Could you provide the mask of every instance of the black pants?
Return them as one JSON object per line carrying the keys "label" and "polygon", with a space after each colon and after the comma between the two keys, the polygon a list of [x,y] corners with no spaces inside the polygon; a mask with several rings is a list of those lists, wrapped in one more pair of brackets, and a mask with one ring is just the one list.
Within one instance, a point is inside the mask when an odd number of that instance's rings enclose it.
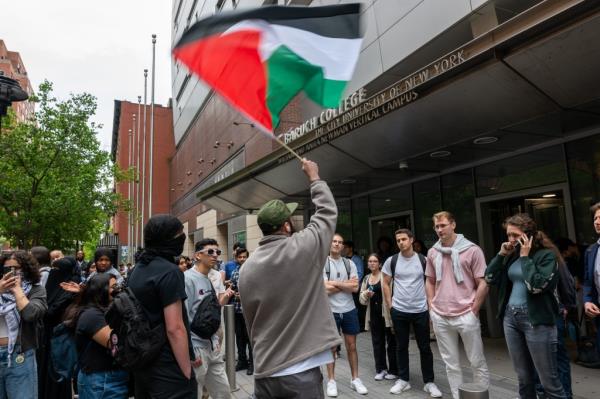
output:
{"label": "black pants", "polygon": [[176,361],[172,352],[163,351],[158,355],[158,359],[148,368],[134,373],[135,377],[135,399],[197,399],[197,384],[194,372],[192,369],[191,379],[187,379],[181,371]]}
{"label": "black pants", "polygon": [[429,311],[418,313],[407,313],[398,311],[392,308],[391,315],[396,337],[397,349],[398,368],[399,372],[398,376],[405,381],[409,381],[409,342],[410,326],[413,326],[414,331],[420,355],[420,361],[423,380],[425,384],[434,381],[433,361],[433,357],[430,345]]}
{"label": "black pants", "polygon": [[255,379],[255,395],[256,399],[324,399],[323,384],[323,378],[319,366],[300,373],[278,377],[271,377]]}
{"label": "black pants", "polygon": [[[373,312],[371,308],[369,327],[370,326],[373,349],[376,371],[376,373],[386,370],[391,374],[398,375],[396,349],[396,339],[390,328],[385,326],[385,321],[379,309]],[[387,344],[387,363],[386,360],[386,342]],[[387,366],[389,361],[389,369]]]}
{"label": "black pants", "polygon": [[[243,315],[243,313],[235,313],[235,327],[236,343],[238,354],[238,362],[244,363],[253,362],[252,347],[251,349],[250,341],[245,322]],[[246,353],[246,347],[248,350],[248,356]]]}

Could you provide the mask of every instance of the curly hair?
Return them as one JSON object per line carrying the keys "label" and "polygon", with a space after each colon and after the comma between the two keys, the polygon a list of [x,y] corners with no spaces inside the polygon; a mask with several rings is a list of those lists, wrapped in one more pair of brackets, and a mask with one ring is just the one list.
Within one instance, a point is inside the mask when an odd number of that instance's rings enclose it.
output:
{"label": "curly hair", "polygon": [[28,281],[33,284],[37,284],[40,280],[39,265],[35,257],[25,251],[21,250],[18,250],[11,253],[6,259],[11,259],[16,260],[20,267],[24,280]]}
{"label": "curly hair", "polygon": [[533,242],[531,246],[532,254],[541,249],[549,249],[553,251],[558,260],[563,260],[559,250],[545,233],[537,228],[537,223],[526,213],[518,213],[507,218],[504,223],[504,229],[509,225],[516,227],[529,237],[533,237]]}

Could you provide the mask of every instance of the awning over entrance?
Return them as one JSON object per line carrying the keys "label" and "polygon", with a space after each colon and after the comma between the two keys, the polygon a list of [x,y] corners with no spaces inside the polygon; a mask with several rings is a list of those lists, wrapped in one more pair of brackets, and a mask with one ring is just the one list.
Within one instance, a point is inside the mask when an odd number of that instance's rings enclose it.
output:
{"label": "awning over entrance", "polygon": [[[397,185],[466,167],[475,163],[531,150],[550,141],[562,142],[600,123],[600,40],[600,10],[580,1],[546,1],[519,15],[385,90],[373,96],[293,141],[289,144],[305,156],[319,163],[321,176],[328,181],[338,199],[357,196],[392,185]],[[307,184],[297,162],[280,150],[200,192],[197,196],[206,204],[227,213],[256,209],[269,199],[307,196]]]}

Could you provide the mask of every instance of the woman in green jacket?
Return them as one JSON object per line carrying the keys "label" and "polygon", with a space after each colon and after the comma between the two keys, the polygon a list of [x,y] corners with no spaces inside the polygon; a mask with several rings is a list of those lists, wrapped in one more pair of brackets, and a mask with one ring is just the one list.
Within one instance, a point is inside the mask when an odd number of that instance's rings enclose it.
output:
{"label": "woman in green jacket", "polygon": [[485,278],[489,285],[498,285],[499,299],[499,317],[503,319],[504,331],[509,351],[519,382],[519,396],[523,399],[536,399],[535,372],[537,371],[548,398],[566,398],[565,394],[558,375],[556,357],[557,336],[556,321],[558,314],[558,305],[554,293],[558,279],[557,264],[561,254],[543,232],[537,230],[537,225],[529,215],[521,213],[510,217],[504,221],[508,240],[502,244],[499,252],[492,260],[486,269]]}

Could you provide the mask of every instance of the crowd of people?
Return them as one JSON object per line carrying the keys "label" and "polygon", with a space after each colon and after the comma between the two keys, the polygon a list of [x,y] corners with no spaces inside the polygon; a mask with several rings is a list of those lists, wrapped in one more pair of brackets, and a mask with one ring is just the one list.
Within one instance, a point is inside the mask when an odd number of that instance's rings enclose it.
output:
{"label": "crowd of people", "polygon": [[[569,320],[577,319],[576,284],[583,286],[584,313],[599,325],[600,241],[584,252],[585,268],[576,266],[572,244],[562,241],[552,242],[528,214],[518,213],[505,220],[506,240],[488,264],[480,247],[456,231],[457,221],[452,213],[443,210],[432,215],[432,227],[439,239],[428,251],[409,229],[401,228],[395,232],[395,246],[391,240],[380,240],[376,251],[363,258],[355,252],[355,245],[336,232],[337,210],[333,196],[314,162],[304,160],[301,166],[308,179],[315,211],[304,229],[296,230],[291,218],[298,204],[271,200],[258,211],[257,218],[263,237],[252,255],[243,243],[235,243],[232,259],[222,263],[219,242],[209,237],[196,242],[192,259],[182,255],[186,238],[180,220],[167,214],[151,217],[144,229],[144,248],[137,253],[135,265],[118,265],[111,249],[98,248],[89,263],[81,250],[72,257],[43,247],[12,251],[0,257],[0,398],[72,398],[75,393],[82,399],[109,398],[231,398],[223,353],[223,330],[220,308],[228,303],[234,305],[237,358],[235,369],[254,376],[255,398],[317,398],[339,396],[335,368],[342,343],[351,373],[350,388],[363,396],[369,391],[362,381],[356,344],[359,332],[370,331],[375,367],[371,379],[392,382],[389,392],[395,395],[410,390],[409,345],[412,331],[419,351],[422,389],[434,399],[443,395],[436,383],[430,337],[435,336],[453,399],[458,399],[463,377],[460,361],[461,343],[473,372],[473,381],[486,388],[491,378],[484,353],[479,312],[492,285],[498,287],[498,315],[517,377],[520,398],[572,398],[570,369],[563,336]],[[150,363],[128,370],[115,359],[115,334],[105,316],[115,297],[126,291],[135,298],[151,326],[163,326],[165,339]],[[65,328],[71,333],[77,354],[76,371],[71,378],[60,378],[52,352],[55,336]],[[600,203],[592,207],[594,231],[600,236]],[[207,327],[212,317],[217,322],[213,329]],[[326,369],[327,381],[323,381],[322,366]]]}

